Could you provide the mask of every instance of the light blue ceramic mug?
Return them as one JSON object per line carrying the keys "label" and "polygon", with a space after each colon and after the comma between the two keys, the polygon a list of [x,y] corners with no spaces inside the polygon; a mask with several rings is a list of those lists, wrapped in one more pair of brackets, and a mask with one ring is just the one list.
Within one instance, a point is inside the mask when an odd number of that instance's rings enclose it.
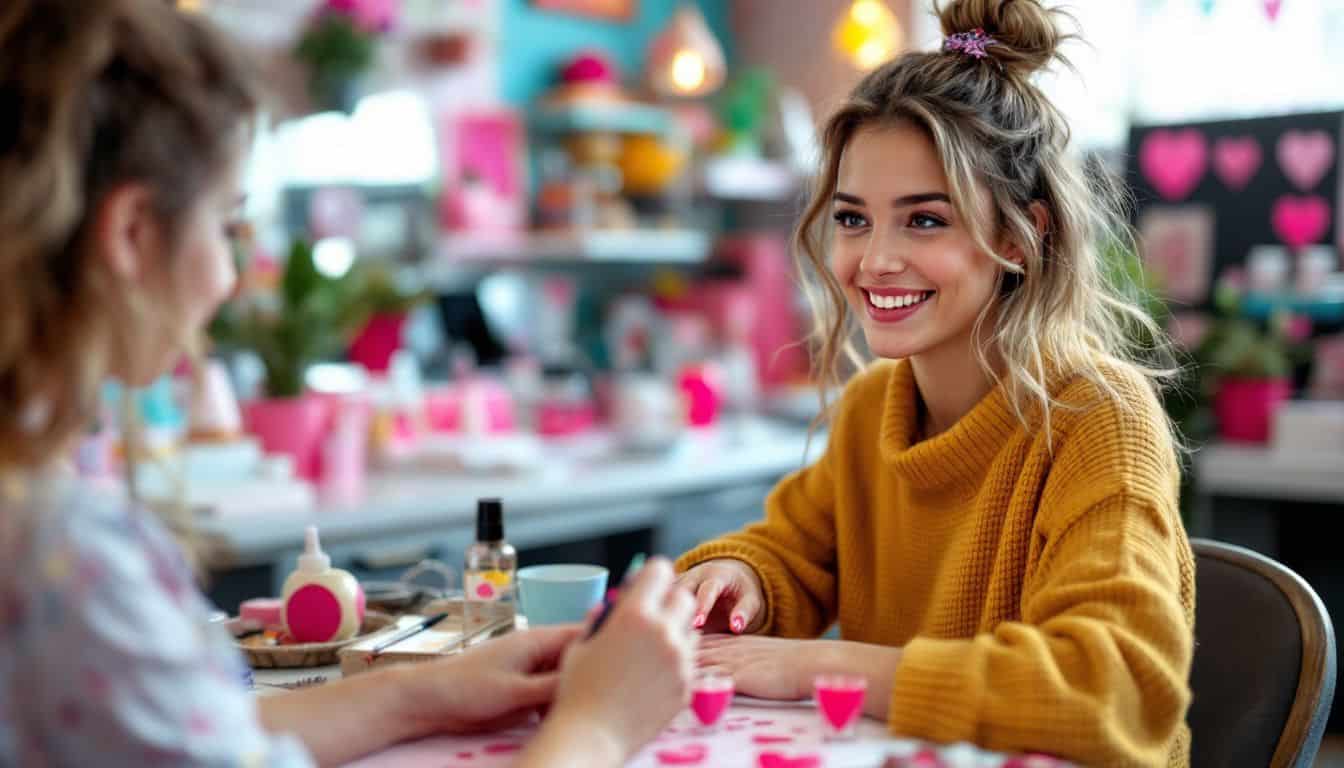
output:
{"label": "light blue ceramic mug", "polygon": [[599,566],[575,564],[555,564],[525,567],[517,571],[520,607],[530,626],[552,625],[582,622],[593,607],[601,603],[607,587],[608,569]]}

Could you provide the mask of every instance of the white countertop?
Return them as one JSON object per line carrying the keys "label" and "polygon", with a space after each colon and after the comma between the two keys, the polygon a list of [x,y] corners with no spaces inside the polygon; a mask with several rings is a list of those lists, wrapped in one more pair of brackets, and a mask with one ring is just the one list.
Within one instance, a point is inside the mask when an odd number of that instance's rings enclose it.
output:
{"label": "white countertop", "polygon": [[1284,453],[1269,447],[1216,444],[1201,448],[1194,456],[1198,488],[1203,494],[1325,503],[1344,503],[1344,455],[1322,454]]}
{"label": "white countertop", "polygon": [[[545,518],[570,518],[588,514],[587,526],[606,509],[624,520],[645,513],[651,522],[656,514],[652,502],[661,497],[720,490],[773,479],[804,466],[808,432],[803,427],[761,420],[751,422],[741,429],[714,428],[686,434],[673,450],[654,456],[619,456],[591,459],[566,457],[560,449],[538,469],[522,474],[483,476],[457,471],[398,470],[371,474],[364,501],[358,504],[298,512],[259,511],[254,515],[200,518],[197,528],[217,545],[226,565],[257,563],[301,547],[305,525],[320,524],[325,545],[390,534],[407,534],[473,524],[477,498],[501,496],[511,521]],[[812,439],[809,453],[814,459],[826,442],[824,433]]]}

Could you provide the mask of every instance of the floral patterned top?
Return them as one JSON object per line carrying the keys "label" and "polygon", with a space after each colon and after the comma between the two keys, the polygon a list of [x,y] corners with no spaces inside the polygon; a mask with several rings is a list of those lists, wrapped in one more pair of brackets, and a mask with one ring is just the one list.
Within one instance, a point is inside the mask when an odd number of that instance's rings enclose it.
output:
{"label": "floral patterned top", "polygon": [[297,738],[271,735],[260,726],[255,701],[246,684],[248,669],[222,627],[209,624],[209,604],[195,587],[181,550],[159,521],[115,493],[96,489],[64,469],[51,469],[40,473],[0,474],[0,765],[45,766],[137,765],[208,766],[310,766],[313,762]]}

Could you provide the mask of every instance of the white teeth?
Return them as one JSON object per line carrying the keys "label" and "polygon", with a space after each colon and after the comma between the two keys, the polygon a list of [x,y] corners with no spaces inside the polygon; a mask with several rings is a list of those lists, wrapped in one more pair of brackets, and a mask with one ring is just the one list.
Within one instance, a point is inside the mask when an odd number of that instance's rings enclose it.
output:
{"label": "white teeth", "polygon": [[871,305],[880,309],[889,309],[909,307],[925,300],[931,296],[932,292],[923,292],[898,296],[888,296],[878,295],[870,292],[866,292]]}

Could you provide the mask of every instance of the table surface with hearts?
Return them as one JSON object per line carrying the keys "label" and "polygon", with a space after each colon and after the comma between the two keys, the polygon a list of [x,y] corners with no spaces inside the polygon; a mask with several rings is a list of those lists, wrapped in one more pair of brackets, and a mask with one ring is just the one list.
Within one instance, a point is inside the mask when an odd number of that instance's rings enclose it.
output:
{"label": "table surface with hearts", "polygon": [[[710,729],[703,728],[688,711],[677,718],[659,737],[629,763],[627,768],[661,768],[665,766],[699,766],[718,768],[879,768],[887,758],[896,758],[896,764],[916,768],[1054,768],[1065,764],[1045,756],[1014,756],[980,750],[970,745],[934,746],[891,737],[882,723],[867,718],[858,722],[852,740],[826,741],[823,723],[812,702],[777,703],[737,697],[722,720]],[[534,729],[524,728],[475,737],[437,737],[403,744],[351,764],[350,768],[506,768],[513,765]]]}

